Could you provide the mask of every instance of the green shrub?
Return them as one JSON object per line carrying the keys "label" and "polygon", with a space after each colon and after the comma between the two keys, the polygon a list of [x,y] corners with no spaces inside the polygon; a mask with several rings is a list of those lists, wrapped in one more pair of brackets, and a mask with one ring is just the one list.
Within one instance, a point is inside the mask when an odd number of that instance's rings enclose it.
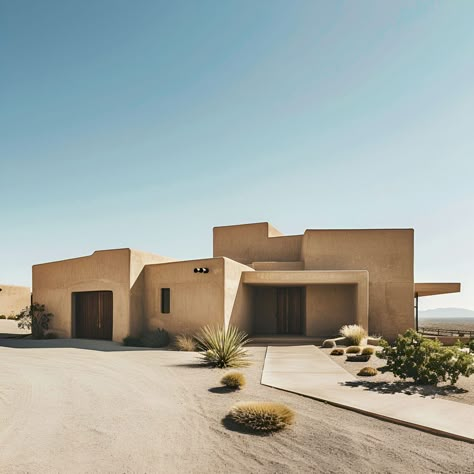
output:
{"label": "green shrub", "polygon": [[403,335],[398,336],[393,347],[387,341],[382,341],[383,350],[376,355],[387,361],[386,366],[381,368],[382,372],[389,371],[401,379],[412,378],[416,384],[429,384],[433,385],[449,380],[453,386],[461,375],[468,377],[474,372],[474,356],[461,350],[459,346],[445,347],[439,341],[426,338],[412,329],[408,329]]}
{"label": "green shrub", "polygon": [[169,335],[167,331],[163,329],[158,328],[158,329],[144,333],[141,338],[143,346],[153,348],[159,348],[164,347],[169,345],[170,341]]}
{"label": "green shrub", "polygon": [[143,347],[143,343],[140,337],[126,336],[123,340],[123,345],[126,346],[139,347]]}
{"label": "green shrub", "polygon": [[245,377],[242,373],[238,372],[230,372],[223,376],[221,380],[221,384],[224,385],[229,388],[235,389],[239,389],[244,387],[246,383]]}
{"label": "green shrub", "polygon": [[157,330],[145,332],[141,337],[128,336],[123,339],[123,345],[127,346],[138,347],[160,348],[168,345],[170,341],[169,336],[167,331],[163,329],[155,329]]}
{"label": "green shrub", "polygon": [[377,375],[378,372],[376,368],[370,367],[365,367],[361,369],[360,370],[357,374],[359,376],[373,376]]}
{"label": "green shrub", "polygon": [[332,348],[336,347],[336,342],[333,340],[327,339],[329,340],[324,340],[322,346],[324,348]]}
{"label": "green shrub", "polygon": [[8,318],[4,315],[0,315],[0,320],[4,320]]}
{"label": "green shrub", "polygon": [[336,348],[331,351],[330,355],[335,356],[340,356],[344,355],[345,352],[344,349],[340,348]]}
{"label": "green shrub", "polygon": [[178,335],[175,339],[174,344],[175,348],[180,351],[188,351],[192,352],[197,350],[197,344],[194,338],[190,336],[184,335]]}
{"label": "green shrub", "polygon": [[205,326],[195,337],[198,349],[201,353],[203,360],[210,365],[221,368],[232,367],[241,367],[249,365],[248,354],[244,346],[249,340],[247,334],[233,326],[227,328],[216,326]]}
{"label": "green shrub", "polygon": [[281,430],[294,422],[294,412],[289,408],[283,404],[268,402],[241,402],[232,407],[229,415],[234,421],[256,431],[272,431]]}
{"label": "green shrub", "polygon": [[363,355],[373,355],[375,351],[374,348],[370,347],[364,347],[361,353]]}
{"label": "green shrub", "polygon": [[351,346],[347,348],[346,351],[347,354],[358,354],[360,352],[361,348],[358,346]]}
{"label": "green shrub", "polygon": [[354,324],[355,325],[347,325],[343,326],[340,330],[340,334],[346,338],[348,345],[358,346],[367,335],[366,330],[362,326]]}
{"label": "green shrub", "polygon": [[474,353],[474,339],[470,339],[467,345],[469,349],[470,354],[471,353]]}
{"label": "green shrub", "polygon": [[54,315],[51,313],[47,313],[44,305],[37,303],[33,303],[32,305],[25,308],[18,316],[18,328],[22,329],[31,330],[32,338],[39,339],[43,338],[45,333],[48,329],[50,320]]}

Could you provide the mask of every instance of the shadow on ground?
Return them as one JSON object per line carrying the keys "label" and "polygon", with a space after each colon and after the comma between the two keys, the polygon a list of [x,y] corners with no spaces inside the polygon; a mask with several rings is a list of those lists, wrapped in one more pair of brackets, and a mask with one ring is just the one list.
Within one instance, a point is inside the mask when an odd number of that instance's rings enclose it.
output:
{"label": "shadow on ground", "polygon": [[217,394],[226,394],[231,393],[236,391],[235,389],[224,386],[220,386],[216,387],[213,387],[208,389],[209,392]]}
{"label": "shadow on ground", "polygon": [[69,348],[107,352],[128,351],[126,352],[137,351],[165,351],[170,350],[169,348],[151,349],[153,348],[124,346],[116,342],[101,340],[77,339],[47,339],[37,340],[23,337],[21,338],[0,338],[0,347],[6,347],[18,349],[44,349],[65,348]]}
{"label": "shadow on ground", "polygon": [[433,397],[437,395],[444,395],[466,393],[468,390],[449,385],[440,386],[424,385],[417,385],[412,382],[398,381],[400,382],[384,382],[362,381],[359,380],[355,381],[348,381],[341,384],[352,388],[361,387],[367,390],[383,394],[395,394],[399,393],[409,395],[420,395],[424,397]]}
{"label": "shadow on ground", "polygon": [[222,425],[227,429],[231,431],[236,432],[243,434],[260,437],[266,437],[270,436],[274,434],[273,432],[259,431],[252,430],[236,422],[228,415],[222,419]]}

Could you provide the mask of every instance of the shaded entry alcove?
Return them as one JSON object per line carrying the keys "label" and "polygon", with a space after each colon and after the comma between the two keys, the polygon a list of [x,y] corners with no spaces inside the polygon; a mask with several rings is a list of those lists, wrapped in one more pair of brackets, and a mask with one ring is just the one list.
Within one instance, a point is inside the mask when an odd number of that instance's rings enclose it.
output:
{"label": "shaded entry alcove", "polygon": [[90,291],[88,292],[81,292],[73,293],[74,323],[74,337],[78,338],[97,339],[112,340],[113,320],[113,295],[112,291]]}

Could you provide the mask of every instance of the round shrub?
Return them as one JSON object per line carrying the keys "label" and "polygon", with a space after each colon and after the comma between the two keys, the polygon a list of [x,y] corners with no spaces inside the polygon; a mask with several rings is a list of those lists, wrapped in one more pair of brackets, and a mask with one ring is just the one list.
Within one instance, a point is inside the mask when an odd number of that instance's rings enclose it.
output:
{"label": "round shrub", "polygon": [[221,380],[221,384],[224,385],[229,388],[236,389],[240,389],[244,387],[246,383],[245,376],[240,372],[230,372],[223,376]]}
{"label": "round shrub", "polygon": [[370,347],[364,347],[362,351],[362,355],[373,355],[374,353],[374,348]]}
{"label": "round shrub", "polygon": [[322,347],[325,348],[332,348],[336,347],[336,344],[334,340],[327,339],[329,340],[323,340]]}
{"label": "round shrub", "polygon": [[351,346],[346,349],[346,353],[351,354],[358,354],[360,352],[361,348],[358,346]]}
{"label": "round shrub", "polygon": [[376,368],[370,367],[364,367],[359,371],[357,375],[360,376],[368,377],[377,375],[378,371]]}
{"label": "round shrub", "polygon": [[236,422],[256,431],[264,431],[264,432],[281,430],[294,422],[294,412],[285,405],[271,402],[240,402],[233,406],[230,411],[229,416]]}
{"label": "round shrub", "polygon": [[330,355],[335,356],[340,356],[344,355],[345,352],[344,349],[340,348],[336,348],[331,351]]}

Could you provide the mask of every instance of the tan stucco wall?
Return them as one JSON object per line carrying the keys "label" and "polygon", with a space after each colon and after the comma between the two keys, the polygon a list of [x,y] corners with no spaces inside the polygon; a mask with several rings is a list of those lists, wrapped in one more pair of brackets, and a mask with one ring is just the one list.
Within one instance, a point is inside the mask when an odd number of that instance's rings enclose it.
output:
{"label": "tan stucco wall", "polygon": [[224,282],[225,286],[225,320],[226,328],[229,324],[239,328],[250,334],[253,332],[254,320],[254,294],[252,290],[248,285],[244,285],[242,279],[242,273],[253,270],[249,267],[229,259],[224,258],[225,278]]}
{"label": "tan stucco wall", "polygon": [[30,305],[31,291],[29,287],[6,285],[0,284],[0,315],[10,316],[19,314],[23,309]]}
{"label": "tan stucco wall", "polygon": [[174,259],[132,249],[130,259],[130,327],[129,334],[136,337],[143,333],[147,326],[145,314],[145,265],[170,262],[176,261]]}
{"label": "tan stucco wall", "polygon": [[213,228],[213,253],[214,257],[224,256],[228,258],[247,265],[253,262],[291,262],[300,260],[301,251],[302,235],[290,236],[284,236],[278,231],[266,222],[263,223],[218,227]]}
{"label": "tan stucco wall", "polygon": [[306,270],[367,270],[369,274],[369,331],[373,334],[380,334],[388,338],[393,338],[414,324],[413,302],[414,268],[414,229],[383,229],[381,230],[307,230],[304,235],[302,250],[302,255]]}
{"label": "tan stucco wall", "polygon": [[357,285],[330,285],[312,285],[306,287],[306,335],[316,337],[328,337],[337,335],[340,328],[346,324],[353,324],[357,323]]}
{"label": "tan stucco wall", "polygon": [[72,292],[109,290],[113,292],[113,340],[119,342],[130,333],[130,313],[129,306],[130,284],[130,249],[118,249],[116,250],[96,251],[92,255],[73,259],[36,265],[33,266],[33,300],[38,303],[45,304],[48,311],[54,314],[49,327],[64,337],[73,337],[72,306]]}
{"label": "tan stucco wall", "polygon": [[[183,333],[192,335],[203,326],[213,324],[223,325],[225,321],[224,298],[224,258],[205,259],[145,266],[145,305],[146,325],[148,329],[164,328],[172,335]],[[161,288],[170,288],[170,314],[161,314]],[[196,267],[209,267],[209,274],[193,273]]]}

